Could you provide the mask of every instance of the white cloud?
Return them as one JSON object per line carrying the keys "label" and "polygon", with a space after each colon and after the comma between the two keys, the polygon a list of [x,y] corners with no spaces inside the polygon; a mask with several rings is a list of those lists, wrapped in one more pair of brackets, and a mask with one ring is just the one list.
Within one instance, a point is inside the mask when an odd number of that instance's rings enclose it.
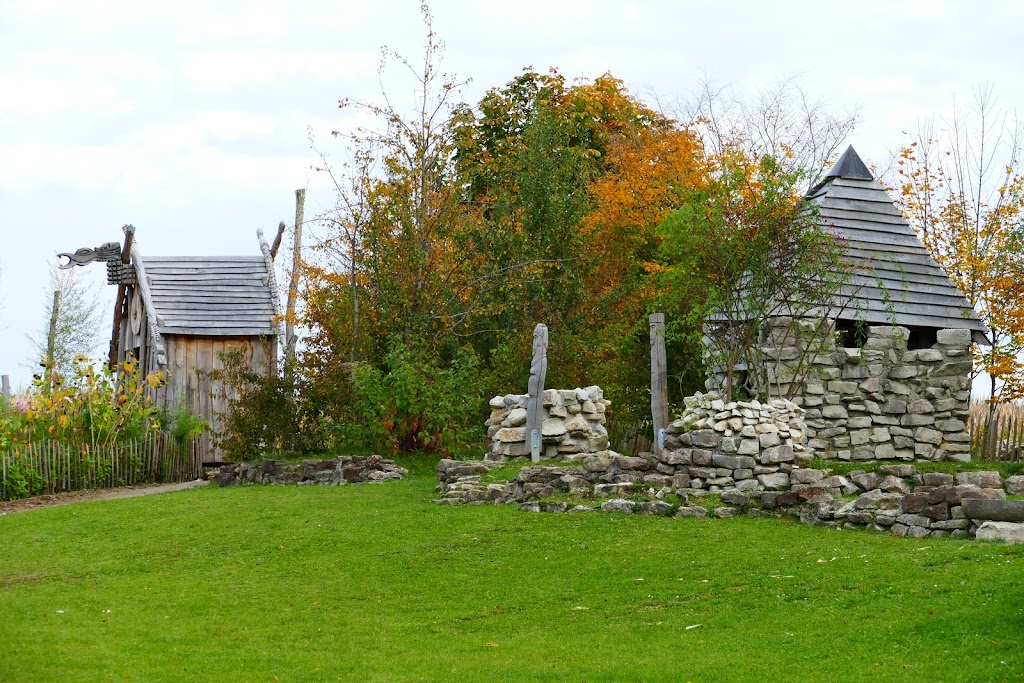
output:
{"label": "white cloud", "polygon": [[341,54],[327,51],[293,50],[217,50],[192,53],[185,58],[181,72],[188,81],[200,87],[215,88],[241,84],[261,84],[268,85],[283,78],[306,74],[319,81],[351,81],[374,72],[376,68],[376,60],[365,55],[360,56]]}

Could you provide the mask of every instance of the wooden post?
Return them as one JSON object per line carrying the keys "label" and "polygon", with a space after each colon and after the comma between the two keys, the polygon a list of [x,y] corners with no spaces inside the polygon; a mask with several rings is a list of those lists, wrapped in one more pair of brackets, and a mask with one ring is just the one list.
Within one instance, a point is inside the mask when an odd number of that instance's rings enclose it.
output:
{"label": "wooden post", "polygon": [[47,393],[52,390],[52,376],[54,365],[53,357],[55,349],[56,338],[56,334],[61,294],[59,288],[53,292],[53,298],[47,343],[45,374],[45,381]]}
{"label": "wooden post", "polygon": [[661,453],[664,443],[664,431],[668,425],[667,366],[665,343],[665,313],[654,313],[649,316],[651,352],[651,404],[654,438],[654,448],[656,453]]}
{"label": "wooden post", "polygon": [[539,462],[543,444],[542,424],[544,384],[546,375],[547,363],[548,331],[546,325],[541,323],[536,325],[533,337],[533,351],[528,388],[528,397],[526,431],[527,443],[530,448],[532,462]]}
{"label": "wooden post", "polygon": [[6,409],[10,404],[10,382],[9,375],[2,375],[0,378],[0,396],[2,396],[2,408]]}
{"label": "wooden post", "polygon": [[285,371],[290,374],[294,361],[296,341],[294,329],[294,320],[297,295],[299,284],[299,272],[301,261],[302,228],[304,217],[304,209],[305,189],[297,189],[295,193],[296,197],[296,207],[293,249],[292,271],[289,286],[285,320],[286,328]]}
{"label": "wooden post", "polygon": [[[119,282],[115,299],[113,325],[108,357],[108,366],[111,371],[116,370],[118,362],[120,339],[120,329],[127,305],[127,287],[123,282]],[[132,246],[135,229],[133,225],[127,224],[122,229],[125,235],[125,240],[121,255],[121,263],[127,265],[131,262]]]}

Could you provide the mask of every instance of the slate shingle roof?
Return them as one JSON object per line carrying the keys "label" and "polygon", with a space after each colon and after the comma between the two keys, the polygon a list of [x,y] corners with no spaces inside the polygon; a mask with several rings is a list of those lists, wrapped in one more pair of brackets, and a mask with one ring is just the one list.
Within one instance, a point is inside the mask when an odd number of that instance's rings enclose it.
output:
{"label": "slate shingle roof", "polygon": [[148,282],[159,330],[162,335],[233,336],[265,335],[271,336],[277,333],[273,320],[275,315],[266,263],[262,256],[166,257],[143,256],[142,263]]}
{"label": "slate shingle roof", "polygon": [[819,184],[806,197],[818,205],[823,226],[847,241],[847,257],[856,269],[851,289],[853,299],[841,318],[883,324],[970,329],[976,342],[986,343],[987,329],[969,303],[931,256],[912,228],[892,201],[884,187],[876,180],[851,145]]}

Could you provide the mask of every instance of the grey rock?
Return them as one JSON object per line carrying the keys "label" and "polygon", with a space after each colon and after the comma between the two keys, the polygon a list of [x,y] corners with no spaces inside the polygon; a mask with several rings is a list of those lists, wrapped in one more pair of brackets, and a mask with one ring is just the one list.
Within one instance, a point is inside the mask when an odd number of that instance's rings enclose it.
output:
{"label": "grey rock", "polygon": [[879,468],[879,472],[885,474],[901,478],[911,477],[916,475],[918,473],[916,468],[912,465],[885,465]]}
{"label": "grey rock", "polygon": [[610,512],[633,513],[636,504],[634,502],[620,498],[606,501],[601,504],[601,512]]}
{"label": "grey rock", "polygon": [[713,462],[714,466],[731,470],[742,469],[752,469],[756,464],[755,460],[751,457],[745,456],[737,456],[713,453]]}
{"label": "grey rock", "polygon": [[1016,475],[1008,478],[1003,482],[1005,491],[1009,495],[1024,495],[1024,475]]}
{"label": "grey rock", "polygon": [[757,475],[757,479],[762,486],[766,489],[783,489],[788,487],[790,483],[789,475],[782,472],[778,473]]}
{"label": "grey rock", "polygon": [[923,476],[923,484],[927,486],[948,486],[954,484],[954,478],[952,475],[944,473],[925,473]]}
{"label": "grey rock", "polygon": [[867,492],[858,497],[854,502],[856,509],[891,510],[897,510],[903,497],[902,494],[885,492],[876,489]]}
{"label": "grey rock", "polygon": [[656,501],[642,502],[635,505],[634,510],[635,514],[653,516],[666,516],[672,513],[673,506],[663,501],[657,500]]}
{"label": "grey rock", "polygon": [[819,482],[824,478],[824,474],[823,470],[811,469],[794,468],[790,474],[791,480],[797,483],[810,484]]}
{"label": "grey rock", "polygon": [[727,491],[721,494],[721,499],[723,502],[733,506],[744,507],[749,505],[750,497],[739,491]]}
{"label": "grey rock", "polygon": [[705,518],[708,516],[708,512],[704,507],[696,506],[685,506],[679,508],[674,516],[679,518],[686,517]]}
{"label": "grey rock", "polygon": [[965,498],[962,502],[963,514],[970,520],[987,520],[1013,522],[1024,522],[1024,500],[1001,500],[973,499]]}
{"label": "grey rock", "polygon": [[697,430],[690,433],[691,441],[692,445],[705,448],[714,448],[718,446],[721,438],[714,430]]}
{"label": "grey rock", "polygon": [[905,481],[901,478],[890,475],[885,477],[879,485],[878,488],[885,492],[906,494],[909,493],[909,488]]}
{"label": "grey rock", "polygon": [[969,346],[971,343],[971,334],[969,329],[941,329],[936,332],[936,339],[939,344],[954,346]]}
{"label": "grey rock", "polygon": [[881,479],[877,473],[871,472],[851,472],[848,478],[858,486],[867,491],[878,488]]}
{"label": "grey rock", "polygon": [[976,533],[976,538],[980,540],[1001,541],[1011,544],[1017,544],[1024,543],[1024,524],[1001,521],[985,521],[978,529]]}
{"label": "grey rock", "polygon": [[980,488],[1003,488],[1003,483],[999,472],[995,471],[967,471],[956,474],[956,480],[958,484],[976,486]]}

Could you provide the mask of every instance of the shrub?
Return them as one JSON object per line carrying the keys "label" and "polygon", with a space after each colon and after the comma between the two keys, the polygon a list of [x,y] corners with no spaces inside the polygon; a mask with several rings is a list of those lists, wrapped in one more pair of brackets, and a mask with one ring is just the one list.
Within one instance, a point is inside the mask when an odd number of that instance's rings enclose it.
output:
{"label": "shrub", "polygon": [[448,455],[452,450],[480,443],[483,437],[482,400],[485,384],[477,357],[470,349],[460,350],[446,368],[439,359],[417,348],[406,346],[393,337],[381,368],[355,363],[352,369],[353,406],[356,419],[339,427],[339,436],[351,445],[386,450],[392,454],[421,450]]}

